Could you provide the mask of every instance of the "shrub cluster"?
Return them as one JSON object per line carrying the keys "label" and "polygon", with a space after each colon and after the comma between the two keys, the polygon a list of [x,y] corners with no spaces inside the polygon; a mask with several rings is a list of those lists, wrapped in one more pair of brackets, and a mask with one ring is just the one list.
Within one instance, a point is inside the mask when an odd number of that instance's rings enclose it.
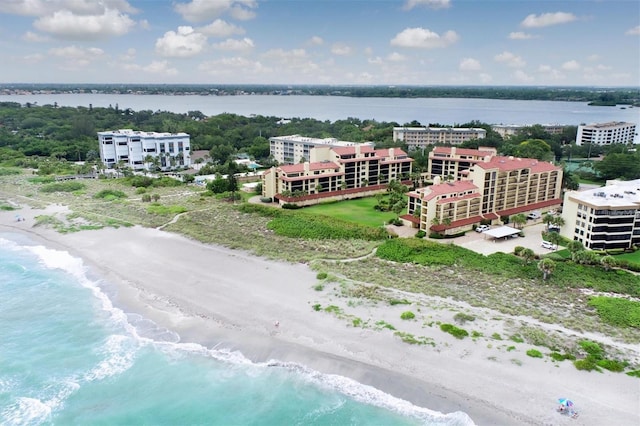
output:
{"label": "shrub cluster", "polygon": [[94,195],[94,198],[99,199],[103,199],[108,201],[116,199],[124,198],[128,197],[127,196],[124,192],[116,190],[108,189],[104,189],[106,190],[102,190]]}
{"label": "shrub cluster", "polygon": [[346,221],[326,216],[306,214],[301,214],[297,212],[281,211],[281,213],[291,213],[289,214],[281,214],[273,218],[267,225],[268,229],[273,230],[276,234],[293,238],[314,239],[357,239],[373,241],[377,240],[381,240],[387,237],[387,231],[381,228],[375,228]]}
{"label": "shrub cluster", "polygon": [[539,351],[535,349],[529,349],[531,350],[527,350],[526,354],[531,357],[538,358],[543,358],[543,354]]}
{"label": "shrub cluster", "polygon": [[406,320],[411,320],[415,318],[415,314],[413,312],[409,311],[406,311],[401,314],[401,319]]}
{"label": "shrub cluster", "polygon": [[448,333],[459,339],[463,339],[463,338],[468,336],[470,334],[465,330],[457,327],[451,324],[446,324],[446,323],[440,325],[440,329],[443,331]]}
{"label": "shrub cluster", "polygon": [[47,184],[40,189],[40,191],[45,193],[64,192],[72,192],[81,190],[85,188],[85,186],[83,183],[74,181],[68,181],[66,182],[56,182]]}
{"label": "shrub cluster", "polygon": [[599,316],[602,321],[613,325],[625,327],[631,327],[640,329],[640,302],[620,298],[604,297],[591,297],[588,302],[589,306],[594,307]]}

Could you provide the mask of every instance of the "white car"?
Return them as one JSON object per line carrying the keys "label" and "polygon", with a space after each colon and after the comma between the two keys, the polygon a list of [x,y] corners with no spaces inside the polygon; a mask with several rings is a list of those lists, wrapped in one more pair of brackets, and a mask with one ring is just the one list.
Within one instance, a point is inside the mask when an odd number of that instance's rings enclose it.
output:
{"label": "white car", "polygon": [[541,247],[552,250],[556,250],[557,249],[557,245],[552,243],[548,241],[542,241]]}
{"label": "white car", "polygon": [[490,225],[480,225],[474,230],[477,232],[483,232],[489,230],[491,228]]}

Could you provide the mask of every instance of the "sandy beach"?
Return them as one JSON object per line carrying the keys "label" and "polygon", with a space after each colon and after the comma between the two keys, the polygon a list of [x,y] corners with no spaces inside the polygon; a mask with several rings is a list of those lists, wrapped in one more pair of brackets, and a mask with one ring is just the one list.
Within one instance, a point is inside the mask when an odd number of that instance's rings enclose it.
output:
{"label": "sandy beach", "polygon": [[[306,265],[268,261],[242,252],[200,243],[165,231],[140,227],[86,231],[64,234],[42,227],[34,227],[34,217],[44,212],[23,206],[19,211],[0,211],[0,232],[19,233],[51,248],[67,251],[82,258],[93,276],[100,277],[116,305],[126,312],[139,314],[178,334],[183,342],[196,342],[206,346],[238,350],[254,362],[275,361],[296,362],[321,372],[346,376],[418,405],[446,413],[465,411],[477,425],[637,425],[640,421],[640,380],[620,373],[579,371],[568,361],[559,363],[527,356],[526,351],[534,346],[489,338],[504,327],[504,315],[485,309],[476,309],[445,299],[414,295],[405,295],[413,304],[395,306],[339,296],[339,283],[325,283],[321,291],[314,288],[318,283],[315,272]],[[454,323],[453,315],[462,308],[477,317],[472,328],[483,336],[459,340],[441,331],[437,323]],[[557,400],[562,396],[575,401],[580,415],[576,420],[556,413]],[[397,330],[424,338],[430,344],[414,345],[403,342],[392,330],[373,326],[380,322],[393,324]],[[638,358],[640,349],[631,345],[613,343],[621,350]],[[400,314],[408,310],[416,312],[416,319],[408,321],[400,320]],[[336,306],[341,315],[313,309],[317,306]],[[47,214],[65,210],[63,206],[49,206]],[[354,326],[352,318],[358,318],[370,327]],[[16,213],[25,220],[16,222]]]}

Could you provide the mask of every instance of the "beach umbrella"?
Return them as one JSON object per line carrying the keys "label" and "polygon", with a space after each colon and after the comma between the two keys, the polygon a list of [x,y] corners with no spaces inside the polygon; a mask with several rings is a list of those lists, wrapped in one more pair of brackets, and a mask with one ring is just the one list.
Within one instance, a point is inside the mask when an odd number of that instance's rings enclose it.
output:
{"label": "beach umbrella", "polygon": [[575,404],[570,400],[565,398],[559,398],[558,401],[561,405],[568,407],[571,407]]}

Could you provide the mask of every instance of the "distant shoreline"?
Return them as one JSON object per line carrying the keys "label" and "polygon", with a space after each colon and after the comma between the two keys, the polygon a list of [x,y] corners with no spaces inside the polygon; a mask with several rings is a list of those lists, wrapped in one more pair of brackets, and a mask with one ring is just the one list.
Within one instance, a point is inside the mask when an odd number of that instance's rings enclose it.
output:
{"label": "distant shoreline", "polygon": [[451,98],[505,100],[526,100],[584,102],[594,105],[627,105],[640,106],[640,88],[634,87],[560,87],[494,86],[317,86],[302,85],[298,86],[272,85],[217,85],[181,84],[163,85],[117,84],[52,84],[6,83],[0,85],[0,95],[71,94],[93,93],[97,94],[134,95],[166,95],[183,96],[190,95],[213,96],[252,96],[269,95],[292,96],[337,96],[361,98],[375,97],[380,98],[403,98],[407,99],[430,98]]}

